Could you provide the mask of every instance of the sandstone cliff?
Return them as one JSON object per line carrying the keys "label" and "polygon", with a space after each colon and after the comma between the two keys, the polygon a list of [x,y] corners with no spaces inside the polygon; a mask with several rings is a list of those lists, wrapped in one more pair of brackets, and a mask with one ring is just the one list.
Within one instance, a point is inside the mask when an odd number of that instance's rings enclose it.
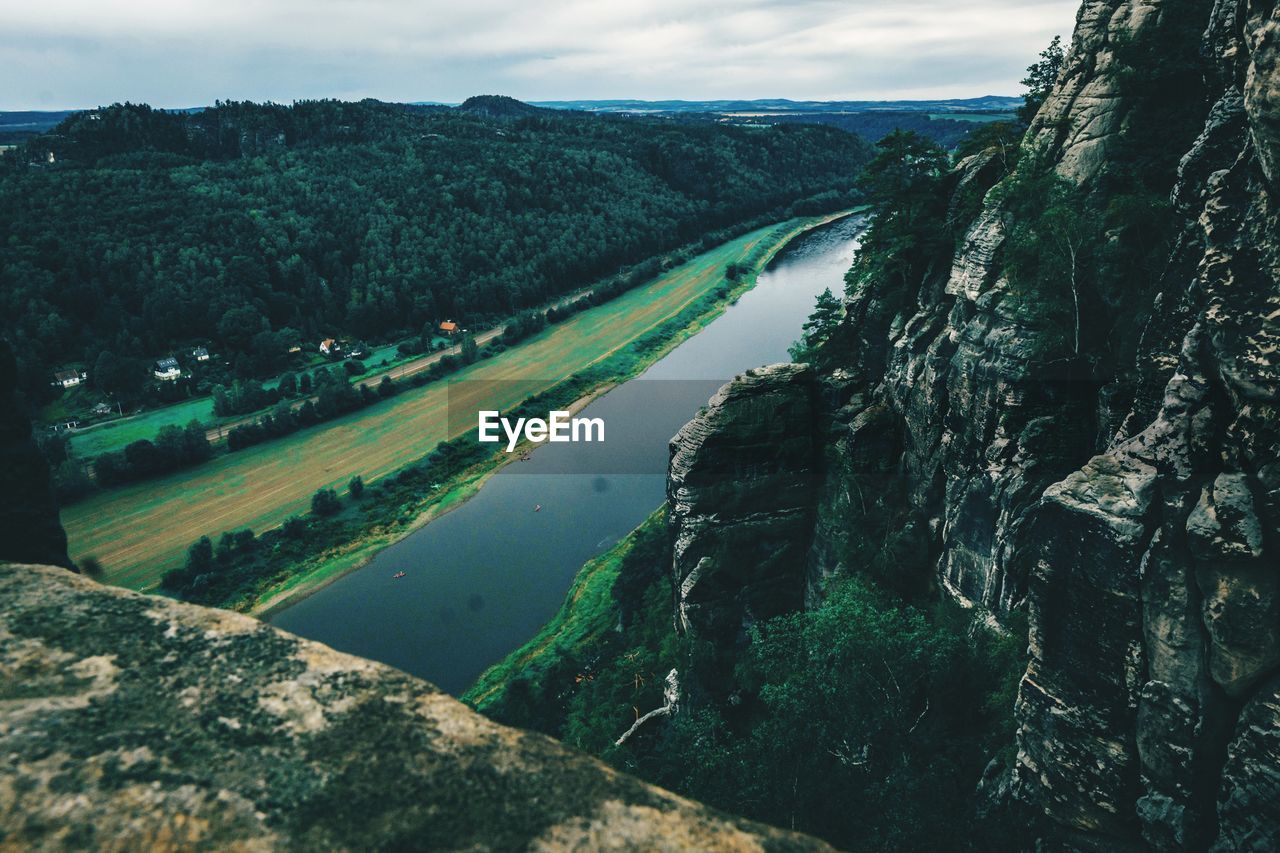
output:
{"label": "sandstone cliff", "polygon": [[[803,569],[812,527],[817,463],[815,379],[813,371],[798,365],[777,365],[753,370],[718,391],[704,411],[673,438],[667,490],[673,550],[672,582],[676,601],[676,619],[680,629],[704,644],[713,659],[729,659],[744,642],[750,624],[799,608],[804,595]],[[714,690],[718,679],[714,661],[706,662],[697,685]]]}
{"label": "sandstone cliff", "polygon": [[[815,520],[793,540],[811,542],[805,578],[771,569],[787,602],[820,597],[826,576],[873,562],[858,540],[868,525],[908,531],[919,547],[893,557],[906,587],[915,564],[947,595],[1000,623],[1011,610],[1026,610],[1030,618],[1029,661],[1018,699],[1018,750],[1005,787],[1051,822],[1047,839],[1077,847],[1234,850],[1280,848],[1280,262],[1280,7],[1266,0],[1209,3],[1184,0],[1090,0],[1083,5],[1066,66],[1025,140],[1019,170],[1046,170],[1101,197],[1118,192],[1154,144],[1173,147],[1167,182],[1176,240],[1158,271],[1145,280],[1112,275],[1092,298],[1087,334],[1065,358],[1060,335],[1011,285],[1005,247],[1017,222],[989,154],[970,157],[950,179],[948,190],[986,197],[950,258],[934,265],[907,297],[879,279],[855,281],[847,304],[845,363],[814,381],[802,370],[773,369],[798,381],[797,397],[820,400],[812,422],[797,432],[828,436],[810,459],[825,460],[807,505],[800,493],[746,487],[754,516]],[[744,617],[736,589],[720,589],[702,602],[734,601],[720,612],[688,618],[688,578],[755,578],[740,556],[752,551],[743,529],[733,562],[676,557],[677,599],[686,628]],[[686,461],[714,442],[714,420],[703,416],[678,437],[673,457],[673,506],[701,506],[695,516],[716,517],[714,496],[689,495]],[[1160,114],[1172,93],[1152,89],[1158,63],[1205,70],[1184,93],[1178,116]],[[737,457],[716,461],[718,470],[757,465],[753,438],[731,425]],[[1176,123],[1190,120],[1193,132],[1180,139]],[[720,399],[751,392],[731,384]],[[683,520],[675,534],[691,539]]]}
{"label": "sandstone cliff", "polygon": [[289,635],[247,617],[99,585],[62,569],[0,564],[0,784],[0,850],[375,849],[827,849],[821,842],[726,816],[626,776],[544,737],[493,724],[423,681]]}

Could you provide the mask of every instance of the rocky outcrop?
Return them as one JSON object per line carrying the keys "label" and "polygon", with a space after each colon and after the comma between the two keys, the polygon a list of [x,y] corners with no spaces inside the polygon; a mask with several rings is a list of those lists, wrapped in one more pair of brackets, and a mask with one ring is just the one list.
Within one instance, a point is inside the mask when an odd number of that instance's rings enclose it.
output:
{"label": "rocky outcrop", "polygon": [[819,841],[725,816],[614,771],[541,735],[520,732],[491,723],[430,685],[387,667],[296,638],[248,617],[105,587],[61,569],[0,564],[0,770],[0,850],[345,849],[827,849]]}
{"label": "rocky outcrop", "polygon": [[[1174,237],[1167,257],[1150,276],[1099,276],[1091,332],[1074,348],[1010,282],[1006,243],[1021,224],[982,154],[961,163],[947,188],[986,196],[979,214],[959,228],[955,257],[934,264],[904,297],[900,283],[855,279],[847,305],[845,362],[819,382],[825,453],[804,587],[812,603],[832,572],[872,567],[882,538],[863,548],[861,532],[871,524],[919,538],[917,562],[947,595],[998,622],[1015,609],[1029,614],[1028,666],[1017,700],[1017,757],[1006,784],[990,782],[1050,817],[1069,846],[1102,849],[1275,849],[1280,846],[1278,783],[1280,626],[1280,7],[1273,1],[1198,3],[1187,0],[1089,0],[1083,6],[1066,66],[1024,142],[1019,174],[1055,173],[1105,202],[1123,191],[1140,157],[1175,154],[1166,175]],[[1177,115],[1163,113],[1169,98],[1150,81],[1198,67],[1204,50],[1203,87],[1189,83]]]}
{"label": "rocky outcrop", "polygon": [[728,656],[745,642],[747,629],[753,622],[799,608],[804,596],[803,567],[813,521],[817,464],[814,430],[816,385],[813,371],[802,365],[778,365],[752,370],[721,388],[702,412],[672,439],[667,491],[673,548],[673,583],[678,629],[707,646],[711,658],[695,676],[702,686],[715,690],[715,659]]}

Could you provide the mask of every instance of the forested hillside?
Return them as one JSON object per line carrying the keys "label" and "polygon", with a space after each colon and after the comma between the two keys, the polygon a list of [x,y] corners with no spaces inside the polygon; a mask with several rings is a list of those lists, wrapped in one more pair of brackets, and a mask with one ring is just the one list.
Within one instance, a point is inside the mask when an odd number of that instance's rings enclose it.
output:
{"label": "forested hillside", "polygon": [[50,369],[73,362],[92,367],[107,352],[128,377],[145,377],[145,363],[183,344],[210,341],[240,376],[277,370],[292,345],[338,335],[377,338],[413,332],[447,317],[477,322],[505,315],[716,230],[769,215],[831,208],[850,201],[854,176],[868,157],[865,144],[850,134],[823,127],[738,128],[511,109],[513,102],[475,98],[458,109],[325,101],[288,106],[227,103],[196,113],[171,113],[129,104],[78,114],[0,160],[0,303],[18,358],[22,385],[29,396],[47,395]]}

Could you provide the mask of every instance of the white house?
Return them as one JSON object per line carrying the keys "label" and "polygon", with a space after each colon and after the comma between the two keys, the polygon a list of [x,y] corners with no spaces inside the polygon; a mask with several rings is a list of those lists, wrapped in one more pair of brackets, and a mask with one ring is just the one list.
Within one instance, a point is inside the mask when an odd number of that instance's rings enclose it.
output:
{"label": "white house", "polygon": [[181,376],[181,369],[175,358],[171,357],[166,357],[156,361],[153,368],[153,373],[156,379],[163,381],[173,381],[177,379]]}
{"label": "white house", "polygon": [[194,360],[198,362],[204,362],[209,361],[210,357],[208,350],[204,347],[197,347],[191,350],[191,355]]}
{"label": "white house", "polygon": [[70,369],[56,372],[51,385],[55,387],[70,388],[79,384],[87,379],[87,373],[79,370]]}

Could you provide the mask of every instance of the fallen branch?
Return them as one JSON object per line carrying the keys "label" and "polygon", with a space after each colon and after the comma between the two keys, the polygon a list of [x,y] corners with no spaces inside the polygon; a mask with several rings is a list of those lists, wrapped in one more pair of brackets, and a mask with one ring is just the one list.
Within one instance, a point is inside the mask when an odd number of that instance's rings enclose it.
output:
{"label": "fallen branch", "polygon": [[670,716],[676,713],[678,706],[679,686],[677,670],[673,669],[666,675],[664,691],[664,705],[638,717],[629,729],[615,741],[615,746],[622,746],[645,722],[660,716]]}

